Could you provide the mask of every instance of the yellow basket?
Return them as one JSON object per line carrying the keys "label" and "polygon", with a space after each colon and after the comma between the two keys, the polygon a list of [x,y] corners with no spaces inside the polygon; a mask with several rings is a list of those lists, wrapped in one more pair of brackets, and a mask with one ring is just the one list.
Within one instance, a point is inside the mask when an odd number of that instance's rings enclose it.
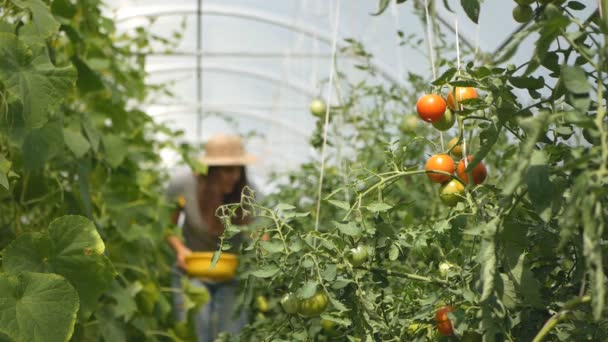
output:
{"label": "yellow basket", "polygon": [[215,267],[211,269],[211,263],[214,252],[194,252],[191,254],[186,256],[185,260],[186,264],[186,270],[189,275],[203,279],[207,279],[219,281],[225,281],[233,279],[235,276],[238,265],[238,258],[236,254],[228,253],[222,253]]}

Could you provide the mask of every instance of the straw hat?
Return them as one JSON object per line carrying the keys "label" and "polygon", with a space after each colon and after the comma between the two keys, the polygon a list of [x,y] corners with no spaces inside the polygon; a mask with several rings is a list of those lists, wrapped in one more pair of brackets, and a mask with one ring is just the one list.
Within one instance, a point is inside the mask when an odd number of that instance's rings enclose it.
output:
{"label": "straw hat", "polygon": [[205,154],[200,159],[201,163],[210,166],[223,166],[246,165],[255,162],[256,158],[252,155],[246,153],[241,138],[234,135],[219,134],[211,137],[205,145]]}

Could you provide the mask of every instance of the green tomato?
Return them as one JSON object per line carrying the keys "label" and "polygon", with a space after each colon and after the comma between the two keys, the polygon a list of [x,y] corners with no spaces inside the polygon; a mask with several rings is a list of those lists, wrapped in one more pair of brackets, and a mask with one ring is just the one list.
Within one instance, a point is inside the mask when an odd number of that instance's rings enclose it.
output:
{"label": "green tomato", "polygon": [[464,342],[481,342],[482,340],[482,336],[478,332],[472,331],[466,331],[463,335],[461,341]]}
{"label": "green tomato", "polygon": [[329,336],[336,336],[338,332],[336,326],[337,324],[333,321],[325,319],[321,319],[321,326],[324,333]]}
{"label": "green tomato", "polygon": [[362,265],[367,259],[368,258],[368,254],[367,247],[364,245],[360,245],[355,248],[350,249],[347,254],[348,260],[354,268]]}
{"label": "green tomato", "polygon": [[407,115],[403,117],[401,122],[399,126],[400,131],[405,134],[406,133],[414,132],[418,125],[419,118],[417,116],[411,115]]}
{"label": "green tomato", "polygon": [[531,5],[536,0],[515,0],[516,3],[520,5]]}
{"label": "green tomato", "polygon": [[524,5],[517,5],[513,10],[512,15],[515,21],[519,23],[526,23],[530,21],[533,17],[534,15],[533,10],[530,6]]}
{"label": "green tomato", "polygon": [[256,297],[256,309],[263,313],[268,312],[269,308],[269,306],[265,297],[265,296],[260,295]]}
{"label": "green tomato", "polygon": [[319,117],[321,117],[325,115],[327,108],[325,102],[321,99],[314,99],[310,104],[310,110],[313,115]]}
{"label": "green tomato", "polygon": [[298,312],[300,308],[300,303],[298,299],[295,295],[291,293],[287,293],[282,297],[280,302],[283,309],[286,313],[290,314],[294,314]]}
{"label": "green tomato", "polygon": [[446,110],[443,116],[437,121],[432,123],[433,126],[437,129],[441,131],[446,131],[448,130],[454,125],[456,118],[452,111],[450,109],[446,109]]}
{"label": "green tomato", "polygon": [[450,206],[454,206],[463,199],[465,192],[464,185],[456,179],[453,179],[441,186],[439,194],[441,200],[445,205]]}
{"label": "green tomato", "polygon": [[452,263],[448,262],[441,262],[438,267],[439,268],[439,272],[444,276],[447,276],[449,272],[454,266]]}
{"label": "green tomato", "polygon": [[324,312],[328,305],[329,300],[327,294],[323,291],[318,291],[311,297],[300,301],[300,307],[298,312],[305,317],[310,317],[317,316]]}

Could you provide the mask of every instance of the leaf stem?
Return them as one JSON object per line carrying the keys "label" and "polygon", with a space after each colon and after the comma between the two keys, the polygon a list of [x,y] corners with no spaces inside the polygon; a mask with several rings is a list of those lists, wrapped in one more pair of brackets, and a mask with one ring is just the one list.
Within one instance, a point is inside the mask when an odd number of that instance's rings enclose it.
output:
{"label": "leaf stem", "polygon": [[558,312],[548,319],[541,329],[534,338],[531,342],[540,342],[544,340],[552,329],[561,321],[564,319],[571,310],[581,304],[587,303],[591,301],[591,297],[587,295],[588,296],[578,297],[571,301],[566,303],[563,309]]}
{"label": "leaf stem", "polygon": [[358,267],[358,269],[362,269],[374,272],[386,274],[384,275],[388,276],[392,276],[402,278],[438,284],[442,285],[446,285],[449,283],[445,280],[433,277],[427,277],[414,274],[388,270],[382,268],[376,267],[371,267],[367,268],[363,267]]}

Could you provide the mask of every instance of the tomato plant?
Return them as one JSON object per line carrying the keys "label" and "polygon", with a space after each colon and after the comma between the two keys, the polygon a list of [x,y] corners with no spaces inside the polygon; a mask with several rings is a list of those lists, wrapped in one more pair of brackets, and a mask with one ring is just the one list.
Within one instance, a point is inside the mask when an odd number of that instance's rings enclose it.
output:
{"label": "tomato plant", "polygon": [[[254,340],[275,339],[292,341],[325,340],[321,319],[337,323],[337,340],[435,341],[440,340],[539,341],[608,340],[605,298],[608,208],[605,185],[608,180],[608,122],[606,115],[606,80],[605,37],[608,23],[595,5],[572,1],[546,3],[517,1],[533,8],[535,16],[495,52],[477,52],[462,44],[460,67],[454,62],[454,46],[443,39],[453,33],[438,31],[437,78],[409,72],[406,86],[384,83],[374,78],[376,72],[369,62],[373,56],[354,38],[343,51],[357,56],[357,65],[367,74],[364,81],[345,79],[337,62],[336,119],[327,126],[328,156],[322,183],[319,161],[307,162],[298,169],[276,178],[276,191],[258,202],[250,192],[242,203],[222,208],[220,216],[228,219],[240,205],[256,218],[270,239],[250,242],[243,247],[242,278],[251,294],[262,289],[309,298],[322,288],[330,304],[318,317],[306,317],[271,309],[265,321],[254,321],[240,336]],[[446,147],[442,143],[442,132],[429,125],[418,125],[415,130],[399,128],[413,108],[438,120],[446,113],[440,100],[425,109],[418,94],[444,94],[463,105],[449,134],[458,138]],[[471,176],[446,161],[445,175],[426,172],[439,166],[426,167],[428,156],[460,157],[457,146],[472,167]],[[365,242],[369,255],[362,265],[353,268],[348,259],[350,249]],[[477,23],[484,8],[476,0],[463,2],[466,15]],[[447,320],[434,321],[438,306],[455,306]],[[402,35],[402,45],[419,46],[419,39]],[[325,125],[319,120],[312,136],[320,137]],[[391,3],[379,0],[379,13]],[[439,176],[438,182],[424,181],[426,176]],[[521,48],[522,41],[534,45],[529,49]],[[472,176],[470,185],[458,183]],[[228,226],[226,238],[237,228]]]}
{"label": "tomato plant", "polygon": [[348,251],[348,259],[352,266],[356,267],[360,266],[367,260],[368,256],[367,246],[363,245],[358,245],[357,247],[353,248]]}

